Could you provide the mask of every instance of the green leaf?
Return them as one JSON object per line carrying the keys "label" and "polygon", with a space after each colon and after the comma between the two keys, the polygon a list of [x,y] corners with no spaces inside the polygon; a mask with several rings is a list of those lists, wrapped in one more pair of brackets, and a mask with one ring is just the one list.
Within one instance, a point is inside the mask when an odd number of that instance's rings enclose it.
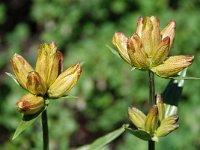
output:
{"label": "green leaf", "polygon": [[109,50],[115,55],[120,58],[121,58],[118,52],[116,52],[118,51],[114,49],[108,45],[105,46],[108,47]]}
{"label": "green leaf", "polygon": [[5,72],[5,74],[12,78],[15,83],[23,89],[29,92],[26,88],[22,87],[17,80],[15,75],[11,74],[12,73]]}
{"label": "green leaf", "polygon": [[147,133],[147,132],[140,130],[134,130],[130,128],[125,128],[126,130],[135,136],[141,139],[146,141],[151,140],[151,138],[150,134]]}
{"label": "green leaf", "polygon": [[91,144],[83,146],[79,148],[73,150],[99,150],[112,141],[118,137],[123,133],[124,133],[125,129],[126,128],[124,127],[128,125],[124,125],[122,127],[104,136],[99,138],[96,140]]}
{"label": "green leaf", "polygon": [[57,98],[48,98],[48,100],[52,100],[63,99],[75,99],[79,98],[79,97],[71,95],[67,94],[69,95],[65,95],[61,97]]}
{"label": "green leaf", "polygon": [[37,113],[38,114],[30,115],[24,115],[22,119],[18,125],[16,130],[12,138],[12,140],[13,140],[19,136],[25,129],[33,124],[41,115],[41,113],[46,109],[43,109],[43,110]]}
{"label": "green leaf", "polygon": [[20,86],[20,85],[17,80],[15,76],[16,75],[10,74],[12,73],[5,72],[5,74],[12,78],[16,84]]}
{"label": "green leaf", "polygon": [[169,79],[182,80],[200,80],[200,78],[198,77],[186,77],[188,76],[184,77],[180,76],[176,76],[174,77],[168,77]]}

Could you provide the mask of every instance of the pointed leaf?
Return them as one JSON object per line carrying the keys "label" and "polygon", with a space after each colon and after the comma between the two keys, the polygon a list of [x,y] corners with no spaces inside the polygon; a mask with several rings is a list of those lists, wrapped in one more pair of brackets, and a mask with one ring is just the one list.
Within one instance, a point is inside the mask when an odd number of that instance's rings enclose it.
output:
{"label": "pointed leaf", "polygon": [[10,74],[12,73],[5,72],[5,74],[12,78],[15,83],[23,89],[29,92],[29,91],[22,86],[20,85],[15,76],[16,75]]}
{"label": "pointed leaf", "polygon": [[13,140],[19,136],[26,128],[30,126],[39,118],[41,114],[45,109],[36,114],[32,115],[24,115],[22,119],[18,125],[18,126],[12,138],[12,140]]}
{"label": "pointed leaf", "polygon": [[63,99],[78,99],[79,97],[71,95],[67,94],[69,95],[65,95],[59,98],[48,98],[48,100],[52,100]]}
{"label": "pointed leaf", "polygon": [[108,45],[105,46],[115,55],[119,58],[121,58],[117,50],[114,49]]}
{"label": "pointed leaf", "polygon": [[175,77],[168,77],[169,79],[182,80],[200,80],[200,78],[198,77],[189,77],[185,76],[187,77],[177,76]]}
{"label": "pointed leaf", "polygon": [[107,135],[104,136],[99,138],[96,140],[91,144],[83,146],[79,148],[73,150],[99,150],[112,141],[118,137],[123,133],[124,133],[125,129],[125,127],[123,127],[127,125],[125,125],[123,126],[120,128],[112,132],[107,134]]}
{"label": "pointed leaf", "polygon": [[146,141],[151,140],[151,138],[150,134],[147,133],[147,132],[140,130],[134,130],[130,128],[125,128],[125,130],[126,130],[135,136],[141,139]]}
{"label": "pointed leaf", "polygon": [[20,85],[17,80],[15,76],[16,75],[10,74],[12,73],[5,72],[5,74],[12,78],[16,84],[20,86]]}

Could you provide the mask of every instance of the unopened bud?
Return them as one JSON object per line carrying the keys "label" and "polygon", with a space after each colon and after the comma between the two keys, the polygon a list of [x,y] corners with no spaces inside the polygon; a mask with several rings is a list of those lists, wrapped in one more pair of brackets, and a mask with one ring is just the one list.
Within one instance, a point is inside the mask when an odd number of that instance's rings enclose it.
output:
{"label": "unopened bud", "polygon": [[45,105],[45,103],[43,97],[38,96],[30,94],[28,94],[26,95],[19,100],[16,104],[17,107],[19,111],[27,115],[35,114],[36,113],[40,111]]}
{"label": "unopened bud", "polygon": [[170,57],[163,62],[163,64],[157,66],[152,68],[151,70],[157,74],[162,77],[168,77],[176,74],[185,68],[189,67],[192,64],[193,60],[194,57],[192,56],[172,56]]}
{"label": "unopened bud", "polygon": [[149,67],[149,63],[146,55],[144,51],[145,50],[141,48],[142,46],[141,40],[137,34],[135,34],[130,38],[129,38],[127,42],[128,52],[131,62],[131,65],[138,68],[139,69],[147,69]]}
{"label": "unopened bud", "polygon": [[164,125],[159,127],[155,132],[155,136],[160,137],[168,135],[169,133],[175,130],[180,126],[176,124],[172,124],[174,125]]}
{"label": "unopened bud", "polygon": [[170,39],[171,38],[167,37],[165,38],[160,42],[155,51],[153,51],[152,60],[153,67],[154,66],[156,66],[162,63],[167,57],[169,53],[170,48],[169,50]]}
{"label": "unopened bud", "polygon": [[128,38],[121,32],[116,32],[113,37],[112,41],[114,45],[118,48],[118,52],[122,59],[123,59],[129,64],[131,64],[131,61],[128,54],[127,49],[127,42]]}
{"label": "unopened bud", "polygon": [[58,77],[55,81],[50,87],[48,91],[48,93],[49,97],[56,98],[56,97],[60,97],[62,96],[72,88],[74,87],[74,86],[77,82],[82,71],[82,69],[80,65],[81,64],[78,64],[74,65],[69,68],[58,76]]}
{"label": "unopened bud", "polygon": [[160,94],[159,93],[156,97],[156,102],[158,109],[159,122],[160,120],[161,122],[164,118],[165,114],[165,109],[164,104],[162,98]]}
{"label": "unopened bud", "polygon": [[146,121],[145,124],[145,131],[150,134],[152,135],[157,127],[158,125],[158,109],[156,105],[152,106],[152,107],[147,115]]}
{"label": "unopened bud", "polygon": [[55,43],[52,42],[51,44],[47,44],[45,43],[40,45],[38,49],[38,56],[36,64],[36,70],[40,75],[46,84],[47,84],[47,82],[49,71],[50,70],[54,60],[54,57],[56,53],[57,48],[55,44]]}
{"label": "unopened bud", "polygon": [[146,115],[141,111],[133,107],[132,108],[128,108],[128,112],[129,118],[135,126],[139,129],[145,130],[144,129],[145,122],[146,118]]}
{"label": "unopened bud", "polygon": [[48,72],[49,70],[48,74],[47,79],[47,86],[49,87],[56,79],[61,72],[63,72],[63,61],[64,59],[62,53],[59,51],[58,50],[54,56],[53,60],[49,62],[49,67]]}
{"label": "unopened bud", "polygon": [[167,37],[171,38],[170,39],[170,48],[172,46],[174,39],[175,36],[176,22],[172,20],[173,21],[170,21],[167,25],[161,32],[162,39],[166,38]]}
{"label": "unopened bud", "polygon": [[46,86],[43,80],[37,72],[33,71],[29,73],[27,77],[27,81],[26,86],[29,91],[33,94],[38,95],[44,95],[46,92]]}
{"label": "unopened bud", "polygon": [[161,123],[161,125],[159,126],[163,126],[175,124],[178,120],[179,119],[178,115],[174,115],[167,117],[167,118],[162,120]]}
{"label": "unopened bud", "polygon": [[14,74],[15,74],[17,80],[23,88],[26,88],[27,77],[29,72],[33,71],[33,68],[31,66],[21,55],[15,54],[11,60],[10,60]]}

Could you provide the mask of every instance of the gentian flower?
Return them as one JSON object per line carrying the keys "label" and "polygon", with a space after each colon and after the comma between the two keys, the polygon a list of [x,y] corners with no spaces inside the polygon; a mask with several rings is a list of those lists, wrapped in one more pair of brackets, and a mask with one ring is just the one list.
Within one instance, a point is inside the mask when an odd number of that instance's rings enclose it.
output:
{"label": "gentian flower", "polygon": [[29,92],[29,93],[21,98],[16,104],[19,111],[25,114],[34,114],[42,110],[45,106],[45,100],[51,98],[55,99],[64,96],[70,89],[74,87],[78,80],[82,71],[80,64],[76,64],[72,66],[63,72],[63,62],[64,58],[61,52],[57,50],[56,44],[52,42],[50,45],[45,43],[40,45],[38,49],[38,56],[35,71],[31,66],[23,57],[16,53],[11,60],[12,68],[18,82],[21,86]]}
{"label": "gentian flower", "polygon": [[159,19],[153,16],[144,18],[140,17],[137,23],[136,31],[131,37],[127,37],[121,32],[116,32],[113,37],[113,44],[117,47],[119,55],[129,64],[134,68],[142,70],[150,70],[156,74],[162,77],[167,77],[172,76],[176,74],[191,65],[193,60],[193,56],[185,56],[181,55],[177,56],[172,56],[168,57],[169,53],[174,41],[176,24],[175,21],[170,21],[166,27],[160,32],[160,23]]}

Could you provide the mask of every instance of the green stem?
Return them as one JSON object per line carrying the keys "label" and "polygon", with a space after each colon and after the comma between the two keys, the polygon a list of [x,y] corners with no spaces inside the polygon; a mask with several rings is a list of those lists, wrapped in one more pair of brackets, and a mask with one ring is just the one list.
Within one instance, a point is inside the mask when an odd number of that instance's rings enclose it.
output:
{"label": "green stem", "polygon": [[[155,103],[155,90],[154,77],[154,73],[150,71],[149,72],[149,104],[151,108]],[[149,140],[148,143],[148,150],[155,150],[155,142],[151,140]]]}
{"label": "green stem", "polygon": [[49,150],[49,141],[48,126],[48,121],[47,114],[47,110],[44,110],[42,113],[42,123],[43,137],[43,150]]}
{"label": "green stem", "polygon": [[149,103],[150,107],[154,105],[155,103],[155,90],[154,77],[154,73],[150,71],[149,72]]}
{"label": "green stem", "polygon": [[148,142],[148,150],[155,150],[155,142],[151,140],[149,141]]}

